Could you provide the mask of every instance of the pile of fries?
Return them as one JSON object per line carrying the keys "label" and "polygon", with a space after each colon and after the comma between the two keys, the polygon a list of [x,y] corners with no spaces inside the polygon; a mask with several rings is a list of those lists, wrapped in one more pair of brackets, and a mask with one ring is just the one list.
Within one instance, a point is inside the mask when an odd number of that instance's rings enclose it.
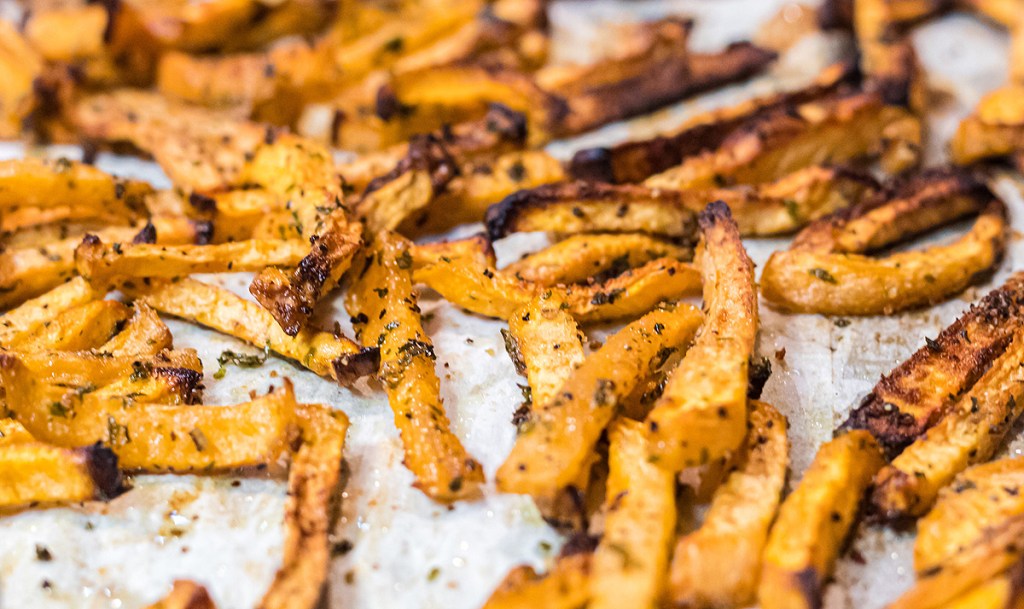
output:
{"label": "pile of fries", "polygon": [[[688,48],[692,21],[674,17],[630,27],[618,52],[591,65],[550,64],[544,0],[259,1],[77,3],[36,0],[19,26],[0,21],[0,137],[83,145],[85,160],[26,158],[0,162],[0,388],[0,510],[17,511],[117,497],[137,472],[217,474],[254,468],[288,476],[284,560],[259,607],[305,609],[317,606],[326,585],[348,419],[336,405],[297,404],[290,381],[244,404],[204,405],[204,366],[194,350],[178,349],[162,315],[182,319],[262,348],[263,355],[224,354],[220,365],[259,366],[269,355],[288,359],[333,382],[386,392],[415,487],[440,504],[479,499],[489,484],[483,469],[454,433],[442,401],[433,345],[417,303],[423,286],[472,314],[503,320],[508,355],[529,384],[528,402],[516,412],[517,441],[491,482],[502,492],[528,495],[569,541],[543,574],[524,566],[510,572],[485,607],[819,607],[834,564],[860,518],[917,527],[917,585],[891,607],[1017,607],[1024,603],[1024,468],[1014,459],[989,462],[1024,409],[1024,275],[1015,275],[878,383],[787,495],[789,448],[786,417],[758,397],[770,371],[754,357],[761,300],[779,311],[849,316],[886,315],[948,300],[997,267],[1008,239],[1008,209],[988,187],[982,160],[1009,158],[1024,170],[1024,7],[1019,0],[834,0],[816,10],[816,27],[853,29],[861,64],[834,64],[802,88],[714,110],[658,137],[579,151],[565,164],[543,151],[545,143],[653,110],[758,73],[773,62],[777,51],[741,41],[713,54]],[[1013,82],[985,99],[950,142],[955,165],[922,170],[924,84],[908,35],[911,25],[957,5],[1004,25],[1014,33]],[[90,163],[101,149],[152,157],[173,183],[168,190],[106,174]],[[548,232],[552,244],[498,269],[492,245],[515,233]],[[877,256],[873,254],[966,217],[971,228],[953,243]],[[741,238],[794,234],[790,248],[773,253],[758,282]],[[156,608],[214,607],[201,584],[180,580]],[[251,272],[250,299],[192,275]],[[422,238],[481,221],[484,232],[455,242]],[[323,313],[340,292],[355,335]],[[602,346],[584,334],[595,323],[619,324]],[[334,147],[359,153],[338,163]],[[685,515],[704,506],[699,527]]]}

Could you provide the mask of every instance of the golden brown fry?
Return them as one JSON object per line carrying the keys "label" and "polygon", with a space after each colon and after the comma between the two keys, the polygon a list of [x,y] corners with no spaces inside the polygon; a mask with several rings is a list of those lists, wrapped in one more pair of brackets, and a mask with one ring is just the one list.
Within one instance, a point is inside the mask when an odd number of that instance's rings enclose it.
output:
{"label": "golden brown fry", "polygon": [[[202,373],[202,363],[193,349],[167,350],[153,355],[125,354],[111,354],[101,351],[17,351],[16,355],[23,365],[29,369],[37,381],[59,387],[90,387],[94,389],[134,376],[136,380],[145,380],[146,376],[162,376],[191,376],[177,371],[186,370]],[[192,375],[197,384],[201,376]],[[166,373],[159,370],[168,369]]]}
{"label": "golden brown fry", "polygon": [[680,538],[675,548],[670,569],[668,597],[677,605],[699,608],[752,606],[755,602],[763,550],[767,541],[769,528],[777,512],[789,462],[789,449],[786,418],[768,404],[752,400],[748,433],[743,458],[727,475],[723,484],[715,490],[710,507],[699,530]]}
{"label": "golden brown fry", "polygon": [[878,474],[871,497],[872,509],[887,520],[899,520],[922,515],[932,506],[940,489],[950,483],[956,475],[970,465],[989,459],[1024,408],[1024,335],[1019,324],[1015,323],[1012,342],[970,390],[959,397],[945,416],[923,436],[908,447]]}
{"label": "golden brown fry", "polygon": [[8,346],[18,336],[36,329],[66,310],[85,304],[100,297],[90,285],[81,278],[75,278],[35,298],[24,303],[0,316],[0,345]]}
{"label": "golden brown fry", "polygon": [[0,419],[0,447],[8,445],[35,441],[31,435],[21,424],[14,420],[9,418]]}
{"label": "golden brown fry", "polygon": [[519,567],[510,572],[484,605],[484,609],[528,609],[532,607],[545,607],[549,609],[575,609],[586,604],[590,594],[588,585],[592,556],[588,553],[579,553],[560,557],[546,574],[537,574],[531,567]]}
{"label": "golden brown fry", "polygon": [[794,492],[787,497],[771,530],[763,558],[764,564],[757,593],[759,605],[765,609],[793,609],[801,607],[819,607],[824,584],[830,574],[843,542],[854,525],[864,490],[884,462],[879,446],[868,432],[859,430],[842,435],[819,448],[814,460]]}
{"label": "golden brown fry", "polygon": [[148,609],[216,609],[216,606],[203,585],[187,580],[175,580],[171,592],[165,597],[145,608]]}
{"label": "golden brown fry", "polygon": [[151,356],[171,348],[173,340],[170,331],[152,308],[142,303],[134,304],[133,315],[116,335],[97,349],[99,353],[111,355],[115,357],[124,355]]}
{"label": "golden brown fry", "polygon": [[[968,174],[951,169],[939,169],[926,172],[896,187],[890,199],[878,198],[855,209],[837,213],[810,226],[796,238],[790,250],[773,254],[766,265],[761,280],[764,297],[778,307],[788,310],[838,315],[888,314],[916,306],[938,302],[962,290],[999,260],[1005,246],[1007,224],[1005,206],[983,185]],[[863,254],[944,224],[975,211],[981,212],[971,230],[952,244],[932,247],[923,251],[898,253],[874,260]]]}
{"label": "golden brown fry", "polygon": [[456,260],[467,260],[474,264],[493,268],[496,264],[495,254],[491,243],[482,233],[472,237],[453,241],[441,241],[415,245],[411,248],[414,272],[432,265],[449,262]]}
{"label": "golden brown fry", "polygon": [[983,583],[977,585],[947,603],[940,605],[944,609],[1021,609],[1024,605],[1024,563],[1018,562],[1008,570],[994,577]]}
{"label": "golden brown fry", "polygon": [[14,350],[32,351],[42,349],[74,351],[95,348],[105,343],[115,335],[120,325],[128,319],[131,313],[127,307],[119,302],[110,300],[100,300],[87,303],[67,310],[57,315],[47,324],[20,335],[9,342],[7,346]]}
{"label": "golden brown fry", "polygon": [[470,311],[486,316],[507,319],[519,308],[534,298],[548,292],[568,305],[568,311],[581,322],[603,321],[635,317],[648,311],[660,302],[695,294],[699,283],[699,275],[692,265],[669,259],[657,259],[600,284],[589,286],[546,287],[517,279],[499,272],[477,260],[442,258],[439,262],[416,270],[415,281],[424,283],[452,302]]}
{"label": "golden brown fry", "polygon": [[365,261],[355,269],[355,276],[346,301],[347,307],[357,321],[361,343],[380,346],[380,377],[387,390],[396,425],[401,433],[405,455],[404,464],[414,473],[417,487],[433,499],[448,502],[476,495],[484,478],[481,466],[465,450],[458,438],[453,434],[439,394],[439,380],[434,369],[435,357],[430,339],[423,330],[412,282],[412,257],[409,243],[394,234],[381,233]]}
{"label": "golden brown fry", "polygon": [[225,289],[188,278],[173,282],[152,282],[148,285],[140,284],[125,285],[122,289],[136,300],[166,314],[186,319],[247,342],[257,347],[267,348],[285,357],[296,361],[318,374],[348,384],[377,370],[378,355],[374,349],[365,349],[343,336],[306,329],[293,337],[286,335],[268,312],[257,304],[245,300]]}
{"label": "golden brown fry", "polygon": [[844,428],[868,429],[891,454],[899,451],[919,437],[946,413],[957,396],[968,390],[1006,349],[1024,313],[1024,275],[1017,274],[1010,277],[1004,285],[991,292],[936,337],[920,348],[907,360],[884,376],[844,423]]}
{"label": "golden brown fry", "polygon": [[979,585],[983,584],[1019,563],[1022,549],[1020,540],[1024,533],[1024,517],[1018,516],[1010,519],[996,527],[988,529],[979,541],[955,555],[939,568],[919,579],[912,588],[887,607],[887,609],[938,609]]}
{"label": "golden brown fry", "polygon": [[497,473],[497,486],[505,492],[524,493],[543,498],[551,496],[578,478],[585,461],[604,429],[615,416],[620,400],[629,394],[649,370],[655,369],[676,349],[684,348],[692,339],[701,319],[700,312],[687,304],[653,311],[619,331],[577,368],[563,386],[555,399],[548,403],[538,403],[529,421],[523,426],[511,453]]}
{"label": "golden brown fry", "polygon": [[646,429],[642,423],[620,418],[610,429],[609,474],[606,493],[604,532],[591,560],[590,599],[587,606],[596,609],[608,609],[628,606],[640,608],[657,606],[668,562],[669,543],[675,527],[675,475],[646,459],[649,449]]}
{"label": "golden brown fry", "polygon": [[1024,498],[1019,493],[1024,480],[1024,460],[1007,458],[969,468],[957,475],[951,484],[940,491],[934,506],[917,524],[917,535],[914,548],[914,568],[919,573],[926,573],[978,541],[986,529],[1000,524],[1004,519],[1024,514]]}
{"label": "golden brown fry", "polygon": [[509,320],[509,330],[503,332],[506,348],[518,371],[526,374],[533,402],[542,405],[551,401],[575,369],[584,361],[583,338],[574,319],[566,311],[561,302],[554,299],[539,297],[517,311]]}
{"label": "golden brown fry", "polygon": [[622,234],[591,234],[575,235],[528,256],[503,268],[501,272],[523,280],[546,286],[553,286],[561,284],[584,283],[602,276],[615,275],[658,258],[671,258],[687,260],[692,258],[692,250],[672,243],[642,234],[626,233]]}
{"label": "golden brown fry", "polygon": [[730,454],[740,447],[746,431],[748,367],[758,328],[757,294],[753,278],[753,265],[740,240],[737,228],[725,204],[719,202],[711,204],[699,217],[702,235],[695,259],[704,284],[704,306],[707,312],[706,319],[693,347],[668,377],[664,391],[646,420],[651,432],[652,459],[656,459],[660,466],[678,471],[686,467],[705,464]]}
{"label": "golden brown fry", "polygon": [[0,444],[0,510],[14,509],[44,504],[57,504],[79,502],[97,499],[104,500],[117,496],[122,490],[122,478],[118,466],[118,460],[113,452],[99,444],[81,448],[61,448],[30,441],[10,444]]}
{"label": "golden brown fry", "polygon": [[80,275],[97,287],[107,287],[118,280],[147,277],[168,278],[180,277],[197,273],[251,272],[270,266],[296,266],[308,252],[308,245],[300,240],[280,241],[249,240],[213,245],[190,245],[174,246],[147,244],[104,245],[99,238],[87,238],[75,250],[76,266]]}
{"label": "golden brown fry", "polygon": [[34,92],[34,83],[44,69],[42,59],[27,43],[11,22],[4,20],[0,23],[0,79],[4,84],[0,98],[0,138],[17,138],[21,133],[24,120],[30,116],[37,104]]}
{"label": "golden brown fry", "polygon": [[988,158],[1006,156],[1024,149],[1024,105],[1019,102],[1024,90],[1024,83],[1012,83],[987,95],[979,104],[974,113],[962,121],[950,143],[951,156],[955,163],[966,165]]}
{"label": "golden brown fry", "polygon": [[299,405],[297,415],[302,444],[290,462],[288,480],[288,500],[285,510],[285,526],[286,532],[283,564],[278,570],[270,587],[258,605],[258,609],[306,609],[315,606],[321,596],[327,578],[331,555],[329,539],[333,524],[331,509],[335,491],[340,479],[344,444],[349,421],[344,413],[321,405]]}

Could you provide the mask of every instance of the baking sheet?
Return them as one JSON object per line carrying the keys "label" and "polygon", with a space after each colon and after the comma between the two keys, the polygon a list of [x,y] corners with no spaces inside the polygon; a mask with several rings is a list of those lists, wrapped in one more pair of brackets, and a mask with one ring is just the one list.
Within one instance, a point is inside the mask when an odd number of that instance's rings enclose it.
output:
{"label": "baking sheet", "polygon": [[[169,319],[177,347],[196,347],[205,364],[206,403],[235,403],[291,377],[301,401],[322,402],[344,410],[353,421],[345,451],[349,474],[336,541],[350,541],[353,549],[333,560],[327,604],[333,608],[471,609],[480,606],[511,566],[527,563],[540,567],[561,543],[527,498],[496,494],[491,486],[481,501],[447,507],[436,504],[411,487],[385,395],[364,386],[346,390],[274,357],[258,370],[230,369],[222,380],[212,379],[221,350],[252,351],[241,342]],[[0,518],[0,607],[136,608],[163,596],[175,578],[204,582],[221,608],[250,608],[259,600],[280,562],[284,492],[283,480],[140,475],[132,491],[109,503],[36,511]],[[793,453],[791,483],[798,480],[819,445],[879,378],[1014,269],[1024,268],[1024,251],[1015,233],[1003,264],[990,282],[935,308],[886,318],[851,319],[846,326],[816,315],[780,315],[763,305],[759,352],[772,360],[774,372],[762,396],[790,418]],[[422,305],[434,343],[445,405],[457,434],[491,477],[515,440],[511,416],[522,400],[517,377],[498,333],[503,323],[468,315],[426,293]],[[581,61],[606,51],[608,36],[595,34],[602,28],[676,12],[698,17],[693,46],[708,51],[748,35],[787,2],[763,0],[560,1],[552,5],[556,58]],[[935,138],[927,150],[930,163],[944,158],[943,142],[983,93],[1000,85],[1007,70],[1005,34],[964,15],[953,15],[920,28],[914,38],[937,95],[930,127]],[[563,158],[576,148],[648,135],[675,125],[696,112],[775,90],[800,86],[849,46],[841,36],[814,35],[798,41],[768,75],[683,103],[648,116],[549,147]],[[872,609],[895,597],[911,583],[911,536],[867,527],[859,532],[853,546],[866,561],[843,558],[826,596],[827,609]],[[101,154],[101,168],[167,185],[166,178],[150,163]],[[1018,180],[1005,175],[996,184],[1009,204],[1016,228],[1024,226],[1024,205]],[[507,261],[544,242],[540,235],[523,235],[498,244],[500,258]],[[760,265],[787,240],[748,240],[751,256]],[[208,277],[247,297],[248,275],[238,274]],[[43,152],[0,143],[0,157]],[[337,304],[322,315],[346,325],[348,317]],[[47,547],[53,559],[45,562],[36,558],[36,545]],[[1019,433],[1007,451],[1020,454]],[[78,154],[75,149],[59,149],[48,154]]]}

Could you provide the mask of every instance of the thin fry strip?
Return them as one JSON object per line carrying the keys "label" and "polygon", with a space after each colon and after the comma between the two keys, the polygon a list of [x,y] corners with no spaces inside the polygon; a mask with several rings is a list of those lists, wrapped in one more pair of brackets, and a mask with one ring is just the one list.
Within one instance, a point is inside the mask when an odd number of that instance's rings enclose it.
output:
{"label": "thin fry strip", "polygon": [[99,218],[109,220],[134,221],[145,211],[143,198],[152,192],[152,187],[145,182],[118,179],[91,166],[65,159],[47,160],[27,158],[15,160],[0,161],[0,208],[5,216],[11,212],[24,208],[47,209],[64,205],[76,211],[75,218]]}
{"label": "thin fry strip", "polygon": [[707,311],[706,320],[694,344],[675,370],[670,373],[664,392],[646,419],[652,436],[652,456],[661,466],[677,471],[689,466],[705,464],[730,454],[740,447],[746,432],[748,365],[753,350],[758,324],[757,296],[753,278],[753,265],[740,240],[737,228],[725,203],[718,202],[710,204],[700,217],[702,238],[695,258],[704,283],[704,305]]}
{"label": "thin fry strip", "polygon": [[66,310],[89,302],[100,297],[87,282],[80,278],[74,278],[33,299],[29,300],[0,316],[0,345],[9,345],[19,335],[32,331]]}
{"label": "thin fry strip", "polygon": [[37,442],[23,442],[12,444],[0,444],[0,509],[22,508],[39,504],[63,504],[97,499],[104,500],[117,496],[122,490],[122,477],[118,467],[118,460],[114,453],[100,445],[78,448],[60,448]]}
{"label": "thin fry strip", "polygon": [[788,609],[821,607],[823,587],[832,570],[842,544],[855,524],[863,493],[884,461],[879,447],[870,434],[862,430],[847,433],[822,446],[795,491],[787,497],[771,530],[763,558],[764,564],[758,589],[758,604],[765,609]]}
{"label": "thin fry strip", "polygon": [[347,300],[347,307],[356,320],[360,339],[363,343],[380,347],[380,377],[387,390],[396,425],[401,435],[405,456],[404,463],[414,474],[418,488],[435,500],[449,502],[478,495],[484,476],[481,465],[470,456],[452,431],[439,394],[439,380],[434,369],[433,345],[423,329],[412,281],[412,257],[409,243],[394,234],[380,233],[373,249],[359,266]]}
{"label": "thin fry strip", "polygon": [[1024,605],[1024,563],[1018,562],[1008,570],[974,587],[947,603],[940,605],[944,609],[1021,609]]}
{"label": "thin fry strip", "polygon": [[659,599],[669,558],[669,543],[675,527],[675,475],[646,459],[649,449],[646,431],[643,423],[620,418],[610,429],[609,474],[606,491],[604,532],[591,560],[590,599],[587,606],[596,609],[608,609],[625,607],[655,607]]}
{"label": "thin fry strip", "polygon": [[102,345],[96,350],[102,354],[108,354],[115,357],[124,355],[153,356],[171,347],[173,342],[171,332],[159,317],[155,310],[143,303],[136,303],[133,308],[134,312],[132,316],[118,334]]}
{"label": "thin fry strip", "polygon": [[93,388],[113,382],[119,378],[128,376],[137,370],[151,370],[157,368],[184,368],[202,372],[202,363],[194,350],[184,350],[167,350],[151,356],[141,356],[137,354],[110,354],[100,351],[57,351],[43,350],[21,351],[16,353],[17,357],[31,372],[38,381],[51,384],[78,387],[92,386]]}
{"label": "thin fry strip", "polygon": [[887,520],[899,520],[924,514],[932,506],[940,489],[950,483],[956,475],[970,465],[989,459],[1024,408],[1024,331],[1015,324],[1013,340],[1002,355],[994,361],[988,371],[964,394],[956,400],[949,412],[923,436],[908,447],[878,474],[871,497],[872,509]]}
{"label": "thin fry strip", "polygon": [[524,425],[510,454],[497,473],[497,487],[506,492],[523,493],[542,498],[550,497],[579,477],[581,469],[603,430],[615,416],[620,400],[629,394],[649,370],[653,370],[676,349],[685,347],[692,339],[701,320],[700,312],[688,305],[678,305],[651,312],[620,330],[576,369],[553,401],[538,405],[528,423]]}
{"label": "thin fry strip", "polygon": [[528,609],[532,607],[545,607],[549,609],[576,609],[586,604],[590,594],[588,585],[591,565],[591,553],[579,553],[560,557],[546,574],[537,574],[531,567],[520,567],[510,572],[484,605],[484,609]]}
{"label": "thin fry strip", "polygon": [[710,507],[700,528],[695,532],[681,537],[676,545],[671,564],[668,595],[678,606],[699,607],[751,606],[755,603],[762,558],[770,527],[778,509],[789,462],[789,447],[786,418],[768,404],[751,401],[750,426],[745,445],[745,453],[736,468],[727,474],[724,484],[715,490]]}
{"label": "thin fry strip", "polygon": [[130,312],[127,307],[119,302],[110,300],[98,300],[66,310],[58,315],[48,324],[25,333],[8,343],[8,347],[15,350],[31,351],[44,349],[74,351],[86,350],[98,347],[105,343],[116,334],[119,326],[129,318]]}
{"label": "thin fry strip", "polygon": [[163,313],[186,319],[247,342],[257,347],[266,347],[282,356],[296,361],[318,374],[346,385],[377,370],[378,355],[374,349],[365,349],[343,336],[306,329],[294,337],[286,335],[270,314],[257,304],[247,301],[225,289],[191,279],[183,279],[178,281],[125,285],[122,289],[135,299]]}
{"label": "thin fry strip", "polygon": [[509,329],[504,334],[506,347],[518,371],[526,374],[531,392],[531,399],[538,404],[545,404],[554,398],[571,373],[584,361],[583,338],[574,319],[566,311],[561,302],[541,297],[520,309],[509,319]]}

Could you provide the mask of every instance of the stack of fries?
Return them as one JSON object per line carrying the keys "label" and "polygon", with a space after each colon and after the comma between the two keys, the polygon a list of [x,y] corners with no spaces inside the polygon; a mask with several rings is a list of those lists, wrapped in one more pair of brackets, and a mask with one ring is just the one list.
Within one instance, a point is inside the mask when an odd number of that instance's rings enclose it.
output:
{"label": "stack of fries", "polygon": [[[478,500],[489,480],[453,431],[442,401],[434,350],[417,302],[422,285],[471,313],[502,320],[508,355],[529,384],[529,403],[516,414],[516,444],[491,481],[502,492],[527,495],[570,541],[543,574],[524,566],[509,573],[485,607],[819,607],[836,559],[863,514],[885,523],[917,522],[916,584],[893,608],[1024,606],[1024,469],[1017,460],[988,462],[1024,409],[1024,275],[1015,275],[878,383],[783,501],[790,459],[786,417],[759,398],[767,373],[754,355],[761,299],[780,311],[848,316],[889,314],[946,301],[998,266],[1007,244],[1008,207],[988,188],[980,161],[1005,156],[1024,166],[1024,3],[1017,0],[834,0],[817,9],[815,27],[853,29],[861,62],[830,66],[807,86],[713,111],[659,137],[578,151],[567,164],[542,151],[547,142],[647,112],[764,71],[777,51],[740,41],[716,53],[697,53],[687,45],[693,21],[674,17],[630,27],[618,53],[591,65],[550,64],[544,0],[259,1],[58,3],[38,0],[19,27],[0,21],[0,135],[151,156],[174,184],[167,190],[106,174],[84,160],[23,158],[0,163],[0,388],[0,509],[13,511],[115,497],[127,490],[125,472],[218,474],[252,468],[288,473],[284,558],[259,607],[309,609],[322,601],[348,420],[334,405],[299,404],[289,382],[244,404],[202,405],[204,366],[193,349],[178,349],[161,315],[186,320],[264,349],[263,356],[227,355],[220,364],[259,365],[268,355],[288,359],[331,381],[386,392],[414,486],[439,504]],[[926,88],[908,36],[912,25],[953,6],[974,10],[1014,31],[1014,80],[982,102],[951,143],[955,165],[919,170]],[[492,245],[514,233],[549,233],[553,244],[498,269]],[[926,249],[871,255],[968,216],[974,223],[958,240]],[[773,253],[757,282],[741,238],[796,233],[789,249]],[[202,585],[181,580],[155,608],[214,607]],[[192,275],[251,272],[250,300]],[[355,336],[324,320],[324,305],[341,293]],[[485,232],[453,242],[422,238],[481,221]],[[584,331],[598,322],[620,324],[601,346],[588,341]],[[706,505],[700,526],[687,526],[682,512]],[[334,147],[360,153],[337,163]]]}

